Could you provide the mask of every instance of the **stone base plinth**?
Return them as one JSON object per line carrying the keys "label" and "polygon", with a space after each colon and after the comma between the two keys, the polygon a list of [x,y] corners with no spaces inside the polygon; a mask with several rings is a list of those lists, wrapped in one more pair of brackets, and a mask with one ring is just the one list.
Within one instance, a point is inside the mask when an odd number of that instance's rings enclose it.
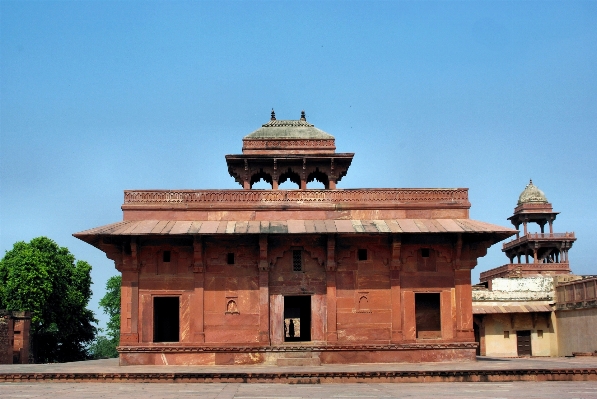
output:
{"label": "stone base plinth", "polygon": [[119,348],[120,360],[120,365],[244,365],[256,364],[275,365],[291,357],[300,357],[301,353],[308,354],[309,359],[317,359],[320,364],[384,363],[462,361],[476,361],[475,353],[478,344],[473,341],[463,343],[410,344],[398,345],[335,345],[305,346],[227,347],[185,346],[128,346]]}

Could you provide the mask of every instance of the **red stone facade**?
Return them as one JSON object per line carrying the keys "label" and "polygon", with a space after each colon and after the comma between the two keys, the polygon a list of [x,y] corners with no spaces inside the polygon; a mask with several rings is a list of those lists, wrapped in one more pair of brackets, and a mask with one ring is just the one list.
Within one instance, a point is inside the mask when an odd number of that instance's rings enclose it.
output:
{"label": "red stone facade", "polygon": [[[244,188],[238,190],[125,191],[123,221],[74,234],[105,252],[122,274],[121,364],[299,364],[463,360],[475,359],[471,290],[471,270],[491,245],[515,233],[510,229],[468,219],[469,202],[466,189],[335,189],[335,184],[351,163],[344,163],[343,173],[334,168],[333,144],[322,144],[329,151],[308,152],[320,144],[302,145],[302,154],[289,154],[295,143],[281,153],[278,148],[293,140],[309,140],[309,133],[289,131],[283,138],[267,137],[268,143],[248,145],[249,140],[262,140],[261,136],[244,138],[244,149],[263,147],[258,160],[253,153],[227,157],[230,172]],[[286,171],[299,177],[298,190],[277,190],[276,164],[292,158]],[[328,165],[319,169],[327,183],[325,190],[304,190],[308,175],[301,167],[311,165]],[[251,190],[257,176],[272,183],[272,190]],[[295,121],[280,121],[269,126],[292,126]]]}
{"label": "red stone facade", "polygon": [[25,364],[29,363],[30,351],[30,332],[31,316],[30,312],[23,312],[0,310],[0,364]]}

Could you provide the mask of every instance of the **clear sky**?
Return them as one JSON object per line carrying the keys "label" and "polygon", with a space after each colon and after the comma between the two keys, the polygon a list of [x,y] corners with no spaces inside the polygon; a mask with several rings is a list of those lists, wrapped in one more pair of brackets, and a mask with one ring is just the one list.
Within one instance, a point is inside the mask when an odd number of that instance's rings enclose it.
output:
{"label": "clear sky", "polygon": [[[597,274],[597,192],[597,1],[525,2],[491,1],[426,2],[388,1],[267,2],[151,1],[0,1],[0,6],[0,250],[2,254],[16,242],[46,235],[93,265],[93,308],[102,321],[106,319],[96,308],[107,278],[117,273],[112,262],[96,249],[72,237],[72,233],[121,220],[124,189],[175,189],[240,188],[228,174],[223,155],[241,152],[241,138],[267,121],[273,106],[279,119],[298,119],[303,108],[310,123],[336,137],[337,152],[356,152],[352,166],[338,188],[377,187],[469,187],[471,218],[505,226],[530,177],[560,213],[554,225],[556,232],[575,231],[578,239],[570,253],[571,266],[577,274]],[[476,282],[479,272],[508,262],[498,243],[472,272]]]}

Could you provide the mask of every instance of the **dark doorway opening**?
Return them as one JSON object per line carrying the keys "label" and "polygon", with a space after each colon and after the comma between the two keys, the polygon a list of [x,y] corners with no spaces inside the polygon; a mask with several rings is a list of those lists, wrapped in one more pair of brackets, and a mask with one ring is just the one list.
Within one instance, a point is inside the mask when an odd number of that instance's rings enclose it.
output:
{"label": "dark doorway opening", "polygon": [[285,342],[310,341],[311,339],[311,296],[284,296],[284,330]]}
{"label": "dark doorway opening", "polygon": [[476,350],[476,355],[479,356],[481,355],[481,350],[480,333],[480,329],[479,325],[475,322],[473,324],[474,334],[474,338],[476,343],[478,344]]}
{"label": "dark doorway opening", "polygon": [[154,342],[179,342],[179,297],[154,297]]}
{"label": "dark doorway opening", "polygon": [[529,330],[516,331],[517,337],[517,346],[518,356],[532,356],[531,341],[531,331]]}
{"label": "dark doorway opening", "polygon": [[441,338],[441,322],[440,299],[440,293],[415,293],[415,305],[416,327],[416,337],[420,339],[437,339]]}

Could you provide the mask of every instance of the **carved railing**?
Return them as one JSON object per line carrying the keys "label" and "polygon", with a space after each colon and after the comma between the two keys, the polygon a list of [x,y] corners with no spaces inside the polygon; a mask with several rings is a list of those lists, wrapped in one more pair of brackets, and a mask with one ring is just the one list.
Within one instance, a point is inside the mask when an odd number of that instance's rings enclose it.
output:
{"label": "carved railing", "polygon": [[439,202],[460,203],[468,206],[468,189],[461,189],[378,189],[316,190],[154,190],[150,191],[142,190],[125,190],[124,195],[124,204],[141,204],[178,203],[182,204],[205,203],[237,203],[241,204],[256,203],[365,203],[426,202]]}
{"label": "carved railing", "polygon": [[564,233],[529,233],[520,237],[503,244],[504,249],[510,248],[519,244],[523,242],[535,240],[551,240],[558,241],[564,239],[568,239],[575,240],[575,236],[574,232],[568,232]]}

